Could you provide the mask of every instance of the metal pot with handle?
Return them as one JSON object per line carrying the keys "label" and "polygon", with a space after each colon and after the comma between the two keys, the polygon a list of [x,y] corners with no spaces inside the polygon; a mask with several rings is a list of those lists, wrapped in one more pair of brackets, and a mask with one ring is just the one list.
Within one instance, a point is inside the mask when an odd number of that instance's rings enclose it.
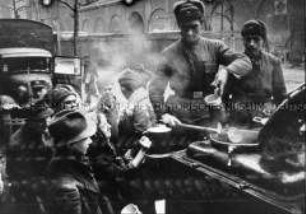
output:
{"label": "metal pot with handle", "polygon": [[250,130],[246,130],[234,128],[230,128],[228,131],[224,131],[220,134],[221,133],[214,133],[210,134],[210,139],[212,146],[213,146],[218,149],[222,150],[226,150],[228,154],[228,166],[231,166],[232,160],[232,155],[234,151],[242,151],[244,152],[249,151],[253,151],[259,148],[258,136],[259,132],[260,131]]}

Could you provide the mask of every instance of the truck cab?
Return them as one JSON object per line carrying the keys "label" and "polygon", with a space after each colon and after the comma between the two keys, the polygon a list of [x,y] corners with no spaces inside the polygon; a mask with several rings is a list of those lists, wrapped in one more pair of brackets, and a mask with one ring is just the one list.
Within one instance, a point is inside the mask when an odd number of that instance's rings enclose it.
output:
{"label": "truck cab", "polygon": [[31,107],[31,105],[41,99],[47,92],[58,84],[65,84],[73,86],[82,95],[82,76],[80,60],[78,57],[61,56],[57,56],[57,36],[51,27],[43,23],[35,21],[23,19],[0,19],[0,98],[1,102],[0,111],[0,126],[5,137],[3,138],[6,143],[10,135],[24,123],[25,119],[19,116],[15,117],[12,111],[8,110],[6,104],[5,100],[9,97],[20,110]]}
{"label": "truck cab", "polygon": [[56,84],[70,84],[80,90],[81,79],[80,60],[76,57],[57,57],[57,36],[53,31],[51,27],[45,24],[31,20],[15,19],[0,19],[0,95],[6,95],[10,96],[21,106],[34,102],[42,96],[43,90],[49,90]]}
{"label": "truck cab", "polygon": [[[0,70],[1,94],[6,94],[11,96],[20,104],[26,101],[22,99],[29,99],[33,101],[39,98],[39,91],[44,87],[37,87],[37,83],[43,86],[48,90],[52,87],[52,54],[48,51],[43,49],[35,48],[2,48],[0,51],[1,60],[0,58]],[[22,97],[23,92],[28,98]]]}

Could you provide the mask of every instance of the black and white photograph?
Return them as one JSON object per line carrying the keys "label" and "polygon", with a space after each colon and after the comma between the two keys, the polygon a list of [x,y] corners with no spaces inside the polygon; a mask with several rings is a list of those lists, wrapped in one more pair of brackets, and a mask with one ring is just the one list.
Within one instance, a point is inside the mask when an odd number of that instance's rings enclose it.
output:
{"label": "black and white photograph", "polygon": [[306,210],[306,5],[305,0],[0,0],[0,214],[304,214]]}

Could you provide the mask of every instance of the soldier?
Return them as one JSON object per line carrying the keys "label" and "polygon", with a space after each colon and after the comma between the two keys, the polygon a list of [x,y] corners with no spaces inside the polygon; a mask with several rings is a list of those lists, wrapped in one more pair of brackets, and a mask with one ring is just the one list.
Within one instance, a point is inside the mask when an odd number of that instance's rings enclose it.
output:
{"label": "soldier", "polygon": [[[164,123],[175,126],[183,122],[195,124],[206,124],[211,119],[207,108],[203,102],[203,99],[206,95],[214,93],[215,89],[218,94],[222,95],[227,79],[229,73],[239,77],[246,75],[251,69],[251,64],[249,59],[244,55],[232,52],[222,41],[202,37],[201,34],[205,11],[204,4],[199,0],[183,0],[175,3],[174,8],[174,12],[177,23],[181,31],[181,39],[172,44],[162,52],[164,58],[156,76],[150,85],[150,97],[157,113]],[[167,95],[167,88],[171,89],[173,93]],[[219,70],[220,65],[225,66]]]}
{"label": "soldier", "polygon": [[42,80],[34,80],[36,81],[32,81],[31,84],[32,89],[33,93],[33,97],[35,100],[39,100],[43,99],[43,98],[47,93],[48,91],[51,87],[46,81]]}
{"label": "soldier", "polygon": [[[220,96],[223,95],[228,75],[231,74],[240,78],[249,73],[251,69],[251,63],[247,56],[232,51],[221,41],[213,39],[204,38],[201,34],[204,18],[205,8],[203,3],[199,0],[184,0],[178,1],[174,4],[174,13],[179,28],[181,32],[181,38],[162,51],[163,59],[157,72],[149,87],[150,97],[158,117],[163,122],[177,129],[178,129],[181,122],[198,125],[210,125],[213,120],[209,108],[203,100],[207,95],[216,93]],[[177,202],[174,198],[182,197],[182,201],[189,201],[190,197],[184,198],[184,196],[170,196],[167,199],[167,213],[204,213],[203,209],[207,208],[207,203],[193,203],[189,206],[184,203]],[[188,143],[204,138],[197,133],[191,132],[183,132],[180,129],[179,132],[172,132],[171,141],[176,143],[179,142],[181,147],[187,147]],[[174,167],[166,162],[163,166],[164,174],[179,178],[183,177],[182,173],[178,172],[178,167]],[[213,189],[218,187],[210,182],[205,180],[206,197],[210,199],[216,196]],[[162,174],[161,169],[156,169],[156,175]],[[188,179],[193,179],[191,174]]]}
{"label": "soldier", "polygon": [[272,110],[286,97],[286,89],[281,64],[281,60],[264,50],[268,47],[267,30],[265,23],[259,20],[249,20],[243,25],[241,33],[245,48],[245,53],[250,59],[252,63],[252,71],[242,79],[238,79],[231,75],[229,86],[230,90],[229,92],[232,96],[231,100],[232,104],[231,107],[234,108],[232,114],[231,119],[239,124],[252,126],[252,120],[255,116],[266,117],[270,115]]}

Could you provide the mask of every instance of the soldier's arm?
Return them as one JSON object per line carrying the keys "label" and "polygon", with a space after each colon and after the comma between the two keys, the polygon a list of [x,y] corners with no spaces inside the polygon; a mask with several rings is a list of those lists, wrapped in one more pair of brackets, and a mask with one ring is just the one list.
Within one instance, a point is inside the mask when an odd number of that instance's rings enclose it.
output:
{"label": "soldier's arm", "polygon": [[239,78],[240,77],[247,75],[252,69],[252,65],[250,59],[245,55],[241,53],[237,53],[232,51],[228,46],[221,42],[219,42],[218,45],[218,55],[219,63],[227,67],[224,68],[230,73]]}
{"label": "soldier's arm", "polygon": [[154,110],[156,114],[157,118],[160,118],[162,114],[163,114],[168,110],[165,108],[164,101],[164,93],[168,83],[171,72],[170,66],[168,66],[166,62],[163,62],[159,67],[156,73],[150,82],[149,87],[149,94],[150,100],[152,103]]}

